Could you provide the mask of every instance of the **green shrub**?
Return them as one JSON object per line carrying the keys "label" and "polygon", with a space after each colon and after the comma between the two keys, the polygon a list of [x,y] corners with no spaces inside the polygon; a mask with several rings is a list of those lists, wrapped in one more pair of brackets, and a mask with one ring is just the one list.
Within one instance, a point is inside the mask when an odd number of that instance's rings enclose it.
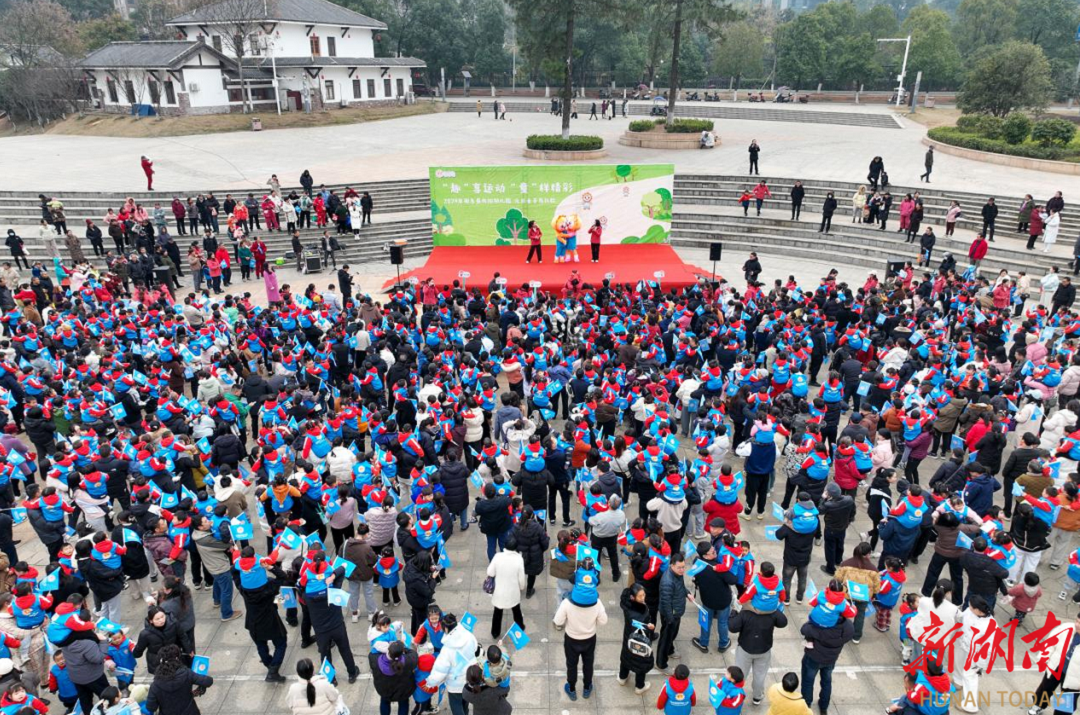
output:
{"label": "green shrub", "polygon": [[1001,139],[1002,135],[1004,120],[1001,118],[983,114],[967,114],[962,116],[958,119],[956,127],[967,133],[975,134],[988,139]]}
{"label": "green shrub", "polygon": [[630,122],[629,127],[629,131],[634,132],[648,132],[652,130],[660,123],[664,120],[635,120]]}
{"label": "green shrub", "polygon": [[671,127],[666,127],[666,131],[670,133],[699,133],[703,131],[712,131],[714,127],[714,121],[705,119],[685,119],[675,119]]}
{"label": "green shrub", "polygon": [[1000,140],[989,139],[965,132],[958,127],[938,127],[928,131],[929,138],[947,144],[963,148],[1035,159],[1060,160],[1066,157],[1066,152],[1063,148],[1054,146],[1046,147],[1029,144],[1012,145]]}
{"label": "green shrub", "polygon": [[1002,126],[1002,134],[1004,139],[1008,144],[1015,145],[1021,144],[1026,140],[1032,129],[1032,122],[1028,116],[1019,112],[1013,112],[1008,115]]}
{"label": "green shrub", "polygon": [[527,148],[535,150],[552,151],[581,151],[598,150],[603,148],[603,139],[597,136],[581,135],[573,135],[565,139],[558,135],[530,135],[527,139]]}
{"label": "green shrub", "polygon": [[1076,132],[1076,125],[1067,120],[1059,118],[1047,118],[1034,123],[1031,133],[1032,139],[1043,147],[1064,147],[1071,142]]}

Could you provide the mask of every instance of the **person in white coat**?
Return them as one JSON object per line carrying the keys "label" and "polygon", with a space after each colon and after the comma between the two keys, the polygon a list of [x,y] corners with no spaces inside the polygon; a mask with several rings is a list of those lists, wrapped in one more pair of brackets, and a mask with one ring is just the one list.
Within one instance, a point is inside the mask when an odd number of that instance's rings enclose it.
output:
{"label": "person in white coat", "polygon": [[1060,213],[1052,210],[1048,214],[1044,213],[1040,214],[1044,224],[1044,232],[1043,236],[1044,248],[1044,252],[1048,252],[1056,241],[1060,226]]}
{"label": "person in white coat", "polygon": [[507,538],[503,550],[492,558],[487,569],[487,576],[494,578],[494,590],[492,594],[492,604],[493,610],[491,634],[494,641],[504,636],[502,628],[504,610],[512,610],[514,620],[524,631],[525,625],[521,608],[521,591],[526,587],[527,581],[523,558],[517,550],[517,539],[512,535]]}
{"label": "person in white coat", "polygon": [[286,699],[292,715],[334,715],[337,710],[340,693],[321,673],[317,673],[311,660],[304,658],[297,662],[298,681],[290,686]]}
{"label": "person in white coat", "polygon": [[1045,300],[1053,296],[1060,284],[1060,277],[1057,266],[1051,266],[1047,274],[1040,279],[1040,285],[1042,293],[1042,299]]}
{"label": "person in white coat", "polygon": [[[916,613],[908,623],[909,641],[912,645],[904,645],[903,657],[908,661],[914,656],[918,656],[921,651],[920,641],[922,634],[928,630],[936,628],[935,624],[940,622],[942,629],[947,630],[958,621],[959,607],[953,600],[954,584],[949,579],[941,579],[936,584],[930,596],[924,596],[919,599]],[[908,650],[914,647],[914,653]]]}
{"label": "person in white coat", "polygon": [[334,446],[325,460],[330,474],[336,478],[338,484],[352,484],[354,479],[353,468],[358,461],[356,455],[342,443],[342,439],[339,437],[334,439]]}
{"label": "person in white coat", "polygon": [[469,666],[476,663],[478,647],[475,635],[458,623],[457,617],[451,613],[444,613],[441,623],[444,634],[441,648],[426,683],[431,687],[445,686],[450,709],[452,715],[465,715],[465,704],[462,698],[462,692],[466,684],[466,672]]}
{"label": "person in white coat", "polygon": [[1055,453],[1058,446],[1067,429],[1076,424],[1080,413],[1080,401],[1070,400],[1064,408],[1059,410],[1043,421],[1043,431],[1040,442],[1040,449]]}
{"label": "person in white coat", "polygon": [[959,709],[967,713],[978,713],[979,683],[979,675],[987,666],[987,657],[980,657],[983,653],[982,649],[977,650],[969,665],[968,660],[974,640],[986,633],[991,619],[989,606],[983,597],[977,594],[970,597],[968,608],[961,612],[962,635],[956,642],[956,670],[957,680],[962,689],[958,705]]}

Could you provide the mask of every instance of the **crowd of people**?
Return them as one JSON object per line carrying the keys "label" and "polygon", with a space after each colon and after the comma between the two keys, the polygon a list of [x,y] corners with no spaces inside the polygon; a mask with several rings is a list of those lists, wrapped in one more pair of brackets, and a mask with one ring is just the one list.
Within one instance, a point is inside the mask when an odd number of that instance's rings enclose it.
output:
{"label": "crowd of people", "polygon": [[[521,602],[534,597],[541,578],[553,582],[558,603],[551,622],[563,635],[568,700],[592,697],[597,635],[609,624],[601,589],[614,590],[622,617],[618,682],[644,695],[653,669],[665,676],[655,704],[669,715],[686,715],[707,683],[679,659],[679,645],[732,654],[722,675],[707,682],[710,706],[725,715],[768,701],[771,714],[828,712],[839,654],[862,641],[867,618],[884,639],[899,636],[899,662],[913,663],[934,625],[961,623],[959,667],[950,674],[932,659],[896,681],[892,713],[931,715],[974,708],[986,652],[971,649],[991,621],[1023,621],[1044,595],[1080,603],[1080,475],[1080,364],[1074,291],[1033,301],[1010,275],[982,276],[977,264],[914,267],[852,286],[832,272],[813,285],[781,280],[765,286],[756,255],[744,267],[745,285],[703,281],[689,288],[573,281],[554,294],[514,286],[402,285],[380,299],[312,285],[301,294],[275,284],[266,306],[227,292],[229,251],[215,245],[209,282],[177,299],[140,273],[134,291],[72,255],[13,291],[1,284],[0,464],[0,710],[46,712],[46,689],[70,709],[194,715],[214,672],[196,641],[194,603],[208,592],[224,623],[242,618],[271,684],[279,683],[289,640],[319,654],[299,661],[286,699],[296,715],[342,715],[350,709],[337,684],[336,661],[350,683],[362,674],[352,649],[364,652],[383,712],[429,712],[445,699],[454,715],[508,715],[513,703],[513,658],[529,636]],[[480,615],[439,608],[439,589],[453,567],[449,548],[475,525],[486,546],[491,639],[482,647]],[[766,690],[775,632],[796,623],[805,645],[800,663]],[[181,268],[154,217],[140,221],[125,206],[124,237]],[[25,519],[47,551],[47,563],[21,561],[11,528]],[[744,526],[767,519],[766,539],[780,542],[780,559],[758,559]],[[1070,688],[1065,674],[1043,676],[1040,694]],[[231,204],[226,225],[249,228],[252,215]],[[688,610],[700,627],[688,641],[679,635]],[[923,581],[908,581],[908,567],[928,559]],[[944,460],[931,474],[925,459]]]}

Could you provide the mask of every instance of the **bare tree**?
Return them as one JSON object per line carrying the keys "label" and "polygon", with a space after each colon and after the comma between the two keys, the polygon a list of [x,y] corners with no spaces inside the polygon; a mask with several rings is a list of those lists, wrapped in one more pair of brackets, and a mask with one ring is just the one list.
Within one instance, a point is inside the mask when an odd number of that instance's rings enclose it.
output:
{"label": "bare tree", "polygon": [[262,23],[272,14],[273,5],[272,0],[224,0],[202,6],[194,11],[202,23],[221,34],[222,48],[236,57],[244,113],[250,112],[252,108],[250,89],[244,82],[244,59],[248,54],[252,38],[260,31]]}
{"label": "bare tree", "polygon": [[33,68],[52,64],[58,55],[74,56],[80,49],[75,25],[68,10],[52,0],[21,0],[12,5],[0,18],[0,59],[6,58],[6,65],[13,67]]}
{"label": "bare tree", "polygon": [[81,73],[72,60],[81,50],[72,17],[65,8],[51,0],[21,0],[12,5],[0,18],[0,110],[6,111],[12,121],[27,120],[41,126],[76,110],[78,102],[84,95],[80,81]]}

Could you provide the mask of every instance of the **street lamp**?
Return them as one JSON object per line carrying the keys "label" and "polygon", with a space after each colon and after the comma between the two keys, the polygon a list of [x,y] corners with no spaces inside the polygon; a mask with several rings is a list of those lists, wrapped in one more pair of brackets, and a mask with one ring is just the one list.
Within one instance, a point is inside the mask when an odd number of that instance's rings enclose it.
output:
{"label": "street lamp", "polygon": [[906,71],[906,65],[909,53],[911,40],[911,36],[909,35],[905,38],[879,38],[876,42],[905,42],[905,47],[904,56],[901,71],[897,78],[898,82],[896,106],[900,107],[903,100],[904,82]]}

